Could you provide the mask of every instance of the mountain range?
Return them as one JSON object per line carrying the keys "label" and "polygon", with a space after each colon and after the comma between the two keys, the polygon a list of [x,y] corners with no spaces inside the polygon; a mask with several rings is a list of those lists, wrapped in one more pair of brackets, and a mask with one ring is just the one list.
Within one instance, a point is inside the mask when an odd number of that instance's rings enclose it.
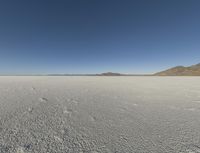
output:
{"label": "mountain range", "polygon": [[198,64],[186,67],[184,66],[177,66],[163,71],[153,74],[156,76],[200,76],[200,63]]}
{"label": "mountain range", "polygon": [[[127,74],[112,72],[108,72],[97,74],[46,74],[49,76],[200,76],[200,63],[195,65],[189,66],[179,66],[173,67],[163,71],[155,73],[156,74]],[[37,73],[36,75],[38,75]]]}

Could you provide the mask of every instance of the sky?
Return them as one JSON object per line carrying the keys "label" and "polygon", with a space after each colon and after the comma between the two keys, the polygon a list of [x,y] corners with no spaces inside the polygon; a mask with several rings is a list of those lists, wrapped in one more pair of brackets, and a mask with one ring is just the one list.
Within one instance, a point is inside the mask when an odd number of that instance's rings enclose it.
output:
{"label": "sky", "polygon": [[157,72],[173,66],[182,65],[186,66],[200,63],[200,0],[0,0],[0,74],[38,74],[61,73],[100,73],[109,71],[123,73],[147,74]]}

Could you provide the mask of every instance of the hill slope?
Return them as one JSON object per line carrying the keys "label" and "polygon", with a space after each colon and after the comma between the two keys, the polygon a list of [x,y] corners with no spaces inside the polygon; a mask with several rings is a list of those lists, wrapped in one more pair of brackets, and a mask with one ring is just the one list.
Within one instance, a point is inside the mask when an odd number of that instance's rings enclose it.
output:
{"label": "hill slope", "polygon": [[195,64],[197,65],[188,66],[190,67],[179,66],[168,69],[167,70],[156,73],[153,75],[162,76],[200,76],[200,64]]}

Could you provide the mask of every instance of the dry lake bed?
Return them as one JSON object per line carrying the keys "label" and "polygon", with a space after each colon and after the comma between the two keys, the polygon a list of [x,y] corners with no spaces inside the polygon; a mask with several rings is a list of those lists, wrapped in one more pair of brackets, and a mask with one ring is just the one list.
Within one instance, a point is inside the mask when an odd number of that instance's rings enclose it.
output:
{"label": "dry lake bed", "polygon": [[200,153],[200,77],[101,77],[49,76],[11,76],[13,77],[2,76],[0,79],[0,153]]}

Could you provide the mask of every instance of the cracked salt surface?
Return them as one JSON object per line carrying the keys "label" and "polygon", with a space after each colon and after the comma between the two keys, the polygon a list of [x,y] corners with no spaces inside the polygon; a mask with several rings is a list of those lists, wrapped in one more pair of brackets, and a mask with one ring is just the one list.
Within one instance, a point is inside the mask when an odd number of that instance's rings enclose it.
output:
{"label": "cracked salt surface", "polygon": [[45,152],[68,153],[179,153],[200,153],[200,124],[199,87],[200,78],[196,77],[62,77],[22,77],[0,77],[0,153],[47,153]]}

